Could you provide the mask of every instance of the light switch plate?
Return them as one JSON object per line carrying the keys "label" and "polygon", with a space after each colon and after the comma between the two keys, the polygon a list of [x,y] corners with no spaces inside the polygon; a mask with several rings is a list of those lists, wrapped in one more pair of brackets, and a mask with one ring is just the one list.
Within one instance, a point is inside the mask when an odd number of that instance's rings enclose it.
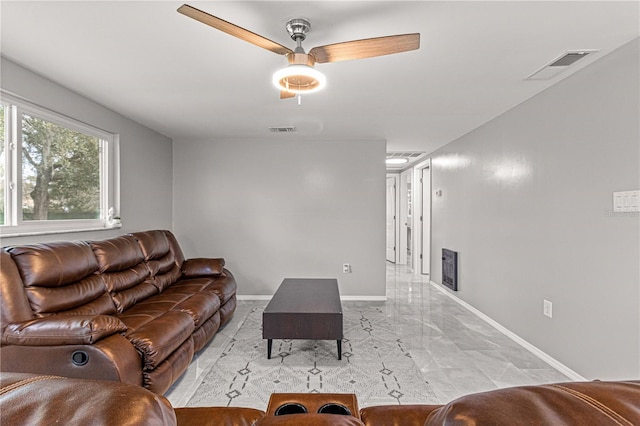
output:
{"label": "light switch plate", "polygon": [[613,193],[613,212],[640,212],[640,190],[635,190],[633,191],[622,191]]}

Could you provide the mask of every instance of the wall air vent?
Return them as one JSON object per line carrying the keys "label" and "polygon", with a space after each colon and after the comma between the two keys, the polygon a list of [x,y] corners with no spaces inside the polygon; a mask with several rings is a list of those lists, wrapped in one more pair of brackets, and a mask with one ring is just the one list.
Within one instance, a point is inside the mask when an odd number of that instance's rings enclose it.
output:
{"label": "wall air vent", "polygon": [[283,126],[281,127],[269,127],[270,132],[275,133],[287,133],[294,132],[296,131],[296,127],[292,126]]}
{"label": "wall air vent", "polygon": [[569,51],[556,58],[533,73],[526,78],[528,80],[549,80],[565,70],[579,60],[592,53],[597,52],[597,50],[590,50]]}

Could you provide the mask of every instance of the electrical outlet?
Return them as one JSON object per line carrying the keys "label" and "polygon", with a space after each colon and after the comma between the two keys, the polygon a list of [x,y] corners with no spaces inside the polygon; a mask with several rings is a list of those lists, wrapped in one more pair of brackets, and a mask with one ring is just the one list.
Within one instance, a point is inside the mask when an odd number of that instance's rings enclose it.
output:
{"label": "electrical outlet", "polygon": [[351,265],[347,263],[344,263],[343,266],[343,273],[346,274],[351,273]]}
{"label": "electrical outlet", "polygon": [[543,314],[548,317],[551,318],[552,318],[552,302],[547,300],[544,300],[543,303]]}

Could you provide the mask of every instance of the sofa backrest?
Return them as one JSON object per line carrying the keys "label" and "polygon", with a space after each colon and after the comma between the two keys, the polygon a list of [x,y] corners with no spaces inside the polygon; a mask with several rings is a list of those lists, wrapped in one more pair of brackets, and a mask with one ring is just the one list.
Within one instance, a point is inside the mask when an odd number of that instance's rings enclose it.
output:
{"label": "sofa backrest", "polygon": [[1,250],[0,281],[1,289],[0,302],[2,331],[7,324],[59,313],[78,314],[110,314],[124,311],[136,303],[162,291],[180,278],[184,255],[171,231],[155,230],[125,235],[100,241],[66,241],[20,246],[6,247]]}
{"label": "sofa backrest", "polygon": [[181,277],[181,262],[179,263],[175,253],[171,248],[171,243],[167,235],[168,231],[156,230],[130,234],[138,241],[151,275],[154,284],[160,292],[176,282]]}
{"label": "sofa backrest", "polygon": [[18,268],[11,258],[11,256],[4,248],[0,252],[0,322],[1,326],[0,331],[3,333],[6,326],[11,323],[25,321],[33,319],[34,315],[28,300],[26,296]]}
{"label": "sofa backrest", "polygon": [[135,238],[130,235],[126,235],[105,240],[89,242],[98,265],[98,271],[101,275],[112,298],[118,312],[122,312],[138,302],[158,293],[158,289],[153,283],[150,271],[144,261],[144,256],[140,246]]}
{"label": "sofa backrest", "polygon": [[115,313],[115,307],[107,292],[105,284],[100,275],[94,274],[98,269],[98,264],[91,248],[87,242],[54,242],[33,245],[15,246],[7,249],[19,272],[28,302],[35,317],[43,317],[57,313],[86,315],[105,314]]}

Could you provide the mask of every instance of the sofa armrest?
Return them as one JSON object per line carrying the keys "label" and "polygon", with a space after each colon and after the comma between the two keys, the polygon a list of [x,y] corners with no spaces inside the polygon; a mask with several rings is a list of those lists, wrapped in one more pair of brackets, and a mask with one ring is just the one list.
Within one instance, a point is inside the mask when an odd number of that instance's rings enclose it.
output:
{"label": "sofa armrest", "polygon": [[360,410],[361,419],[365,426],[395,426],[399,425],[406,426],[423,426],[426,420],[431,413],[442,406],[440,405],[414,404],[416,405],[383,405],[366,407]]}
{"label": "sofa armrest", "polygon": [[105,315],[57,315],[8,325],[3,334],[3,343],[26,346],[48,346],[63,345],[92,344],[107,336],[126,331],[126,325],[116,317]]}
{"label": "sofa armrest", "polygon": [[257,409],[237,407],[181,407],[174,409],[178,426],[217,426],[222,425],[245,426],[253,426],[255,422],[265,416],[265,412]]}
{"label": "sofa armrest", "polygon": [[192,278],[204,276],[217,276],[222,274],[225,264],[225,260],[222,258],[192,258],[194,259],[189,259],[184,262],[182,268],[182,273],[185,278]]}

